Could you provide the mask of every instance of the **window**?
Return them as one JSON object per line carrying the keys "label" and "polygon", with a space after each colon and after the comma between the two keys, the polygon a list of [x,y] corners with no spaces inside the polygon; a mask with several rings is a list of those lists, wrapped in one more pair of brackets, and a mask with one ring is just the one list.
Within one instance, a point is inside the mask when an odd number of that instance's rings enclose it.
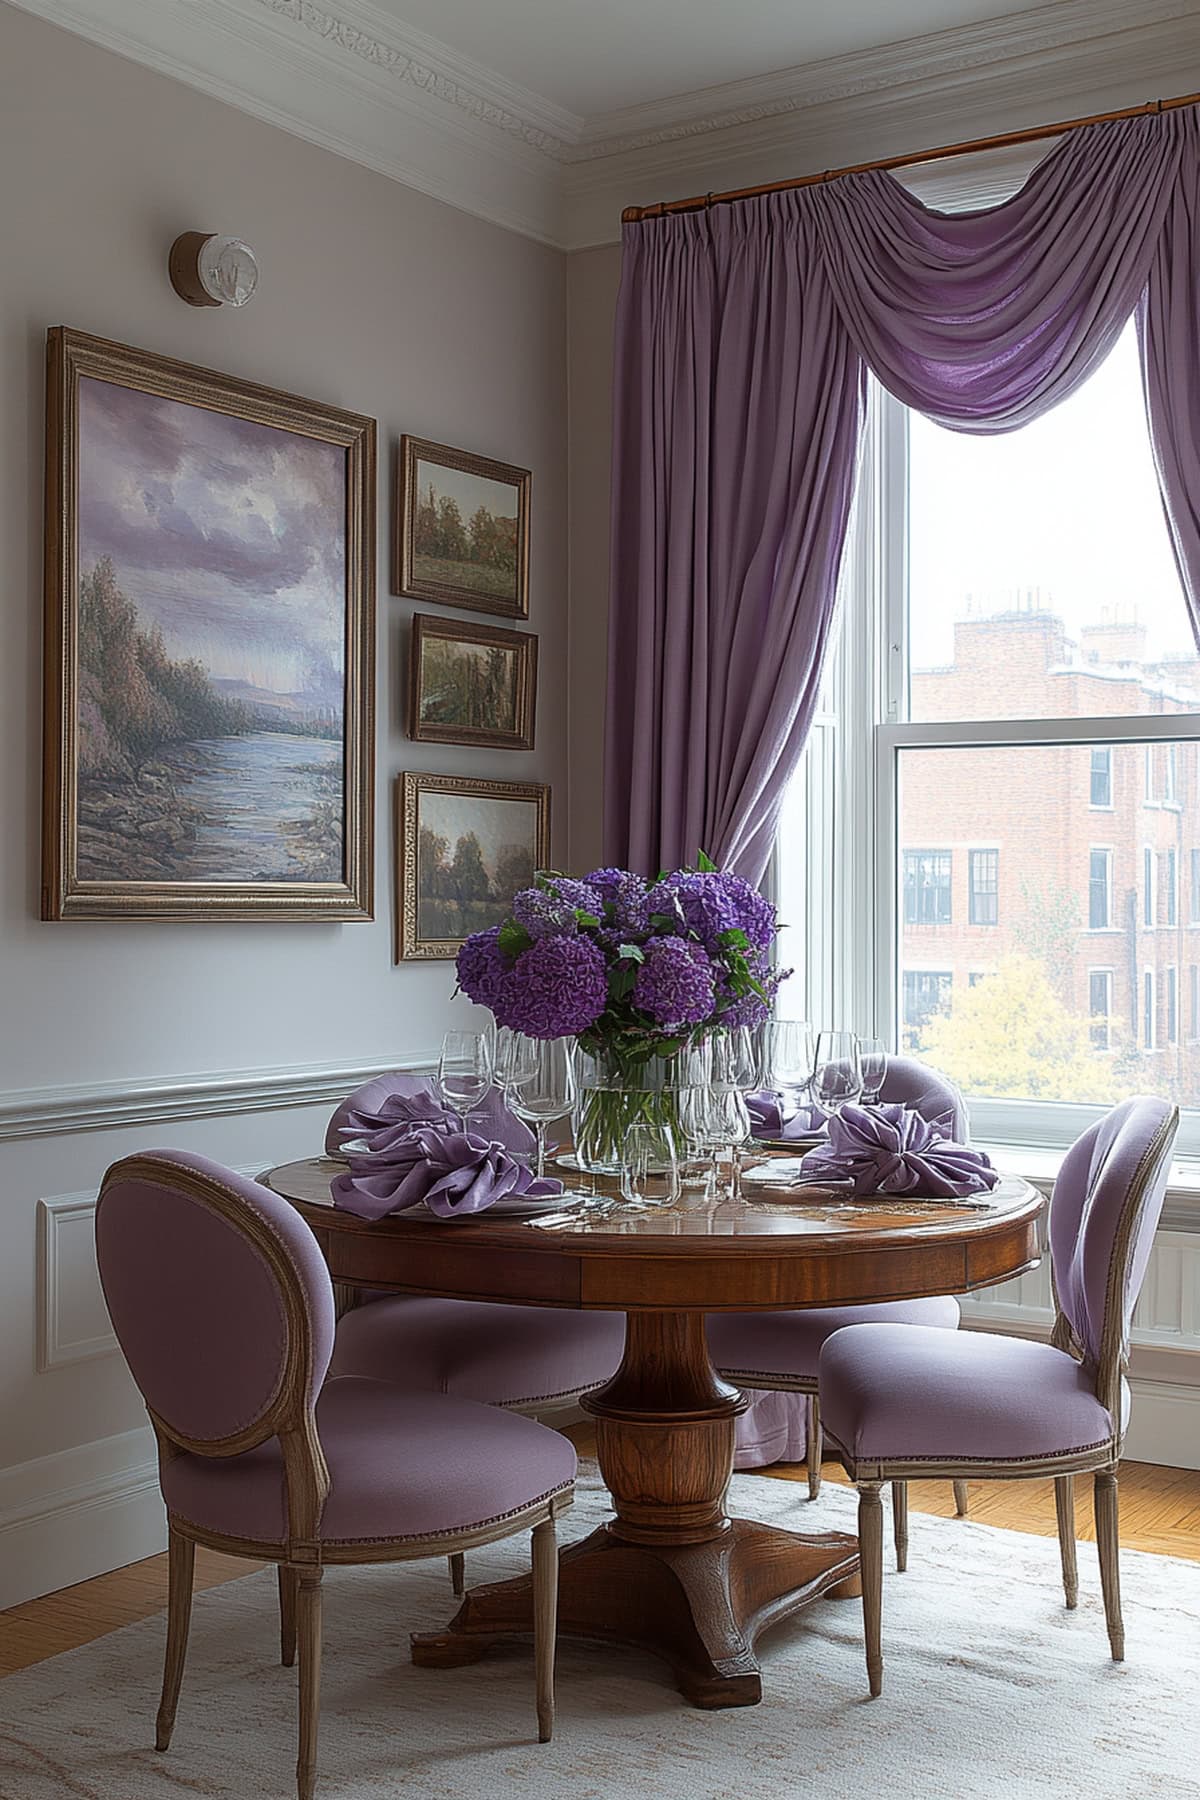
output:
{"label": "window", "polygon": [[1148,929],[1155,929],[1157,917],[1156,864],[1155,853],[1151,847],[1147,846],[1143,850],[1143,892],[1142,925]]}
{"label": "window", "polygon": [[1189,1039],[1194,1042],[1200,1039],[1200,965],[1192,964],[1189,968]]}
{"label": "window", "polygon": [[1098,1051],[1108,1051],[1111,1046],[1111,1026],[1112,971],[1108,969],[1090,969],[1089,974],[1089,987],[1090,1043]]}
{"label": "window", "polygon": [[1111,877],[1112,855],[1110,850],[1092,848],[1089,857],[1088,922],[1089,929],[1106,929],[1110,926],[1111,904]]}
{"label": "window", "polygon": [[1112,753],[1110,747],[1096,747],[1091,750],[1090,763],[1090,805],[1095,808],[1112,809]]}
{"label": "window", "polygon": [[1164,971],[1165,983],[1166,1043],[1173,1045],[1178,1042],[1178,1014],[1177,969],[1171,965]]}
{"label": "window", "polygon": [[903,977],[903,1012],[904,1038],[907,1045],[911,1048],[923,1028],[936,1016],[944,1012],[949,1002],[952,986],[952,972],[946,971],[906,970]]}
{"label": "window", "polygon": [[[784,918],[803,920],[807,945],[794,935],[785,959],[805,967],[805,1010],[823,1022],[879,1032],[933,1062],[966,1090],[976,1136],[1065,1146],[1115,1097],[1160,1088],[1165,1076],[1146,1057],[1167,1043],[1167,979],[1149,949],[1191,923],[1196,940],[1163,956],[1189,984],[1175,999],[1181,1045],[1190,1021],[1191,965],[1200,966],[1200,664],[1163,516],[1148,440],[1134,334],[1130,329],[1083,387],[1035,424],[996,436],[946,433],[869,383],[867,432],[827,677],[800,780],[809,810],[802,897],[783,886],[788,827],[781,833],[779,906]],[[1200,1050],[1172,1056],[1171,1085],[1184,1111],[1180,1152],[1200,1153]],[[1001,1014],[1018,1022],[999,1055],[994,1020]],[[1144,934],[1148,886],[1155,936]]]}
{"label": "window", "polygon": [[998,922],[998,880],[999,854],[997,850],[972,850],[969,854],[969,920],[972,925],[995,926]]}
{"label": "window", "polygon": [[903,865],[904,895],[904,918],[907,925],[938,925],[951,923],[951,881],[952,859],[950,851],[928,850],[905,850]]}
{"label": "window", "polygon": [[1165,854],[1164,886],[1165,922],[1169,928],[1177,925],[1178,903],[1177,889],[1178,881],[1178,868],[1177,853],[1174,848],[1168,848]]}

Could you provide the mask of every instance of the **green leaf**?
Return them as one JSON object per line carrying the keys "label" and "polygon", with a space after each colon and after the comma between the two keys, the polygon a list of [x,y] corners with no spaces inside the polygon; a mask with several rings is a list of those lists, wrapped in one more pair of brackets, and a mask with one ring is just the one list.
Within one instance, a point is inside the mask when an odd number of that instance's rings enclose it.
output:
{"label": "green leaf", "polygon": [[700,850],[697,858],[697,868],[699,872],[717,872],[717,866],[703,850]]}
{"label": "green leaf", "polygon": [[718,934],[717,943],[722,946],[737,950],[744,951],[749,950],[749,940],[745,931],[739,928],[730,928]]}
{"label": "green leaf", "polygon": [[585,910],[576,908],[574,912],[574,917],[578,925],[594,928],[599,928],[602,922],[600,918]]}
{"label": "green leaf", "polygon": [[640,946],[628,943],[619,945],[617,953],[619,958],[640,964],[645,961],[644,953]]}
{"label": "green leaf", "polygon": [[532,940],[527,932],[515,919],[509,918],[501,926],[498,933],[498,945],[504,955],[514,958],[530,947]]}

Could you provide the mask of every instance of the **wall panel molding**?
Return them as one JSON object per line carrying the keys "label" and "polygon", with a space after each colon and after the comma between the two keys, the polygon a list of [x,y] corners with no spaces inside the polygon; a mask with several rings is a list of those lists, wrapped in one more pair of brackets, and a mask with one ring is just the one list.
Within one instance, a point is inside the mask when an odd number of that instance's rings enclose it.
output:
{"label": "wall panel molding", "polygon": [[121,1082],[0,1092],[0,1142],[137,1125],[141,1126],[339,1102],[357,1086],[391,1070],[425,1072],[436,1066],[436,1052],[423,1052],[370,1063],[335,1063],[132,1079]]}

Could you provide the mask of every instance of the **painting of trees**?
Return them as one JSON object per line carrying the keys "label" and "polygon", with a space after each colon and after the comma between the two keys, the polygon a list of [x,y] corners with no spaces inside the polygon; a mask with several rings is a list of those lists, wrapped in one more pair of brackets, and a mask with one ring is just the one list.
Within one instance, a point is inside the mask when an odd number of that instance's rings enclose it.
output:
{"label": "painting of trees", "polygon": [[402,446],[405,517],[401,533],[401,591],[483,610],[523,616],[527,613],[527,551],[529,472],[408,437]]}
{"label": "painting of trees", "polygon": [[419,942],[445,945],[500,924],[508,915],[515,892],[529,885],[548,857],[546,790],[537,786],[461,781],[448,777],[405,775],[403,781],[403,833],[407,844],[406,867],[415,862],[415,884],[402,898],[406,913],[402,933]]}

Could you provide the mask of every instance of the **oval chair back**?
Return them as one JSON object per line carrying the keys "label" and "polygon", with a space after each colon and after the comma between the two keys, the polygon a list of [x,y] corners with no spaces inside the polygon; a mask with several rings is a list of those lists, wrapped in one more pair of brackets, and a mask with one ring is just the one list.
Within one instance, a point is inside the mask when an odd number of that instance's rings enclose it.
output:
{"label": "oval chair back", "polygon": [[935,1120],[949,1112],[953,1115],[953,1137],[956,1142],[968,1143],[969,1124],[966,1106],[959,1089],[941,1074],[916,1059],[889,1055],[886,1061],[885,1072],[879,1098],[882,1102],[902,1105],[917,1112],[927,1120]]}
{"label": "oval chair back", "polygon": [[331,1280],[314,1235],[295,1209],[273,1192],[205,1158],[180,1151],[136,1154],[113,1165],[104,1177],[96,1212],[96,1247],[102,1287],[116,1336],[149,1411],[163,1457],[183,1451],[228,1458],[279,1436],[287,1472],[289,1536],[308,1538],[315,1530],[329,1484],[314,1422],[314,1407],[333,1351],[335,1314]]}
{"label": "oval chair back", "polygon": [[1163,1099],[1140,1095],[1119,1104],[1081,1135],[1065,1156],[1052,1195],[1049,1218],[1050,1251],[1057,1315],[1053,1340],[1059,1348],[1072,1349],[1095,1376],[1097,1395],[1116,1422],[1122,1417],[1122,1379],[1127,1366],[1130,1325],[1162,1210],[1179,1116],[1176,1108]]}

